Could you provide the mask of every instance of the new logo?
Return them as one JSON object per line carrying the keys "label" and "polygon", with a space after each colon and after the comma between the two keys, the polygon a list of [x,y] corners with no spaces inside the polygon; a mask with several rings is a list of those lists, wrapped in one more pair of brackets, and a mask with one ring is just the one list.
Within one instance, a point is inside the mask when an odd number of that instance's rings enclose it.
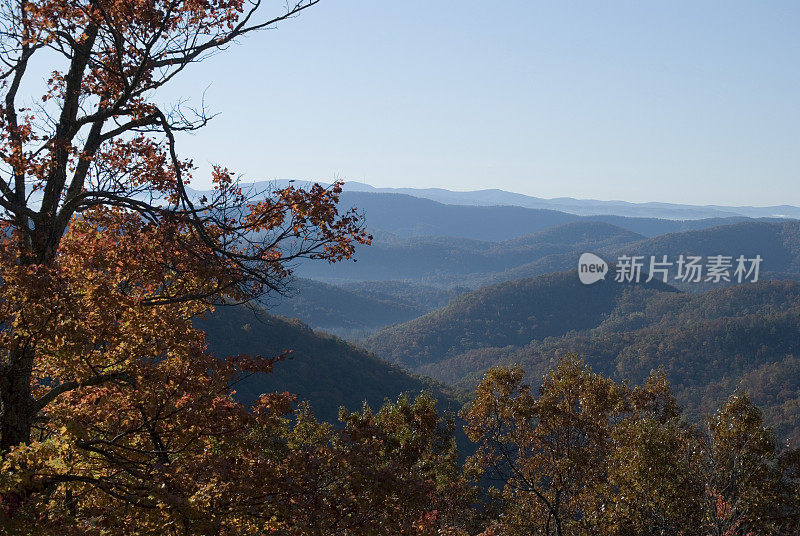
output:
{"label": "new logo", "polygon": [[603,259],[596,255],[591,253],[584,253],[579,257],[578,268],[578,273],[581,283],[588,285],[592,284],[600,280],[605,278],[608,272],[608,265]]}

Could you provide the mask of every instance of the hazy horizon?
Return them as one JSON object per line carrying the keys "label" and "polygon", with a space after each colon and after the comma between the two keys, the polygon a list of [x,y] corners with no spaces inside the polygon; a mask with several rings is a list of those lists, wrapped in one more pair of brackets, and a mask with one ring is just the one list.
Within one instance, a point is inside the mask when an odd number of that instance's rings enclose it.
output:
{"label": "hazy horizon", "polygon": [[[564,197],[705,205],[800,205],[800,69],[796,69],[800,50],[800,3],[793,2],[752,3],[748,2],[573,4],[513,1],[500,8],[479,1],[426,3],[416,0],[400,3],[324,0],[295,19],[252,37],[184,73],[161,98],[165,103],[191,97],[196,105],[203,96],[211,111],[221,114],[202,132],[181,138],[181,151],[205,170],[216,161],[247,177],[291,177],[329,182],[339,178],[385,187],[467,189],[497,188],[543,198]],[[199,173],[194,183],[206,184],[204,173]]]}
{"label": "hazy horizon", "polygon": [[[566,196],[558,196],[548,197],[533,195],[494,186],[489,186],[482,188],[459,189],[434,186],[409,186],[405,185],[397,186],[378,186],[367,181],[351,179],[341,179],[347,184],[358,184],[381,190],[441,190],[456,193],[478,193],[484,191],[500,191],[511,194],[537,198],[549,201],[560,200],[593,201],[605,203],[625,203],[637,205],[644,204],[660,204],[705,207],[719,206],[723,207],[742,208],[746,207],[759,208],[765,208],[786,206],[800,208],[800,202],[793,204],[784,202],[771,204],[737,204],[715,203],[672,202],[655,199],[640,201],[633,201],[625,199],[597,198]],[[279,178],[281,177],[262,179],[249,177],[240,179],[242,183],[279,182],[293,181],[300,184],[309,183],[319,183],[327,186],[337,179],[327,180],[322,180],[291,178]]]}

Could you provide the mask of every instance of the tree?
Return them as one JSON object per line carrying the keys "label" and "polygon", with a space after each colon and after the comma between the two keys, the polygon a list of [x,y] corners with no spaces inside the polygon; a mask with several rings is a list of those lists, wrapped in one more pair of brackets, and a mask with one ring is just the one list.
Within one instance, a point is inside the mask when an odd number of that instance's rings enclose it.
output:
{"label": "tree", "polygon": [[529,386],[522,383],[524,373],[518,368],[497,368],[490,370],[476,391],[475,401],[464,411],[467,433],[472,441],[479,443],[479,450],[471,460],[471,464],[488,472],[502,483],[504,499],[507,503],[501,523],[501,534],[572,534],[591,521],[590,512],[600,511],[603,499],[612,428],[615,417],[622,409],[624,390],[609,379],[591,372],[576,358],[568,358],[543,380],[538,397],[533,395]]}
{"label": "tree", "polygon": [[426,535],[453,528],[464,520],[473,493],[460,477],[451,424],[440,420],[432,397],[402,398],[374,413],[367,407],[360,413],[341,412],[342,430],[317,422],[304,404],[292,411],[293,397],[287,393],[265,394],[250,408],[236,403],[230,388],[244,371],[269,372],[274,361],[237,356],[225,359],[207,353],[204,333],[194,328],[191,317],[207,308],[204,302],[188,300],[155,306],[138,305],[152,284],[190,286],[207,284],[200,275],[195,282],[165,266],[153,252],[163,250],[162,235],[133,214],[96,209],[73,222],[63,240],[45,287],[26,284],[30,271],[16,267],[5,272],[2,305],[24,311],[24,323],[7,337],[18,336],[23,326],[38,345],[32,395],[41,404],[29,443],[11,448],[3,457],[0,475],[0,533],[71,535],[112,534],[253,535],[267,534]]}
{"label": "tree", "polygon": [[[354,243],[369,240],[355,212],[337,213],[339,186],[301,190],[291,187],[271,192],[249,192],[240,188],[230,171],[218,166],[213,169],[214,194],[210,197],[192,197],[186,189],[194,166],[178,156],[175,134],[202,128],[210,119],[204,110],[191,110],[181,103],[165,111],[154,102],[159,90],[192,64],[228,46],[238,38],[288,19],[316,4],[318,0],[304,0],[275,15],[262,16],[261,1],[226,0],[211,3],[186,0],[159,0],[144,3],[97,0],[23,0],[4,2],[0,16],[2,22],[0,132],[0,215],[3,240],[10,242],[6,261],[29,271],[28,278],[48,278],[57,261],[64,236],[77,217],[96,207],[116,208],[116,212],[96,212],[90,220],[97,221],[100,214],[134,213],[171,246],[157,255],[175,271],[195,280],[202,274],[205,284],[187,287],[151,283],[151,292],[141,297],[142,305],[158,305],[189,300],[248,299],[263,291],[280,289],[289,274],[288,262],[305,256],[337,261],[352,255]],[[31,397],[30,384],[40,349],[23,336],[7,338],[0,374],[0,451],[28,442],[37,404]],[[28,66],[38,57],[63,66],[54,70],[33,102],[27,104],[21,88],[37,87]],[[3,318],[7,334],[15,332],[17,317]],[[180,255],[180,263],[168,254],[179,249],[189,253]]]}
{"label": "tree", "polygon": [[[240,187],[232,173],[219,165],[213,169],[213,194],[198,198],[187,189],[194,167],[177,155],[176,134],[203,127],[209,119],[204,110],[193,111],[180,104],[164,111],[155,102],[158,90],[191,65],[231,44],[238,38],[299,14],[319,0],[302,1],[275,15],[262,16],[262,2],[167,0],[141,3],[97,0],[22,0],[3,3],[0,14],[0,88],[0,328],[0,499],[4,520],[22,530],[63,533],[223,533],[232,527],[265,526],[259,512],[276,501],[275,480],[281,471],[270,450],[289,406],[290,395],[268,395],[250,409],[235,403],[229,387],[243,374],[271,369],[274,358],[212,356],[191,320],[216,304],[246,301],[284,287],[295,259],[314,258],[333,262],[351,257],[355,244],[370,242],[356,209],[338,212],[340,184],[254,192]],[[29,65],[38,57],[57,65],[37,97],[21,92],[37,86]]]}
{"label": "tree", "polygon": [[700,447],[696,430],[681,420],[680,411],[666,381],[665,373],[661,370],[650,374],[644,385],[636,387],[629,392],[629,414],[616,424],[612,433],[613,448],[610,455],[608,479],[612,492],[608,514],[604,520],[605,533],[623,536],[645,535],[660,536],[697,534],[703,523],[703,498],[704,490],[699,458]]}
{"label": "tree", "polygon": [[653,371],[643,385],[632,388],[595,374],[571,355],[545,376],[537,397],[525,382],[521,368],[491,368],[477,389],[475,401],[464,410],[468,436],[480,445],[469,465],[502,483],[500,513],[492,525],[493,534],[707,536],[798,535],[800,512],[798,505],[798,450],[777,448],[772,430],[763,425],[759,411],[744,394],[736,394],[707,421],[705,430],[684,421],[662,371]]}
{"label": "tree", "polygon": [[336,475],[335,480],[328,477],[324,492],[317,496],[315,504],[304,510],[308,534],[334,534],[345,528],[357,535],[417,535],[446,533],[456,535],[460,527],[469,526],[472,489],[461,479],[452,423],[439,417],[436,408],[436,400],[423,393],[413,401],[402,395],[396,403],[387,403],[375,413],[365,404],[361,412],[352,413],[342,409],[339,417],[344,426],[341,434],[332,440],[333,454],[331,465],[337,469],[324,468],[326,473]]}
{"label": "tree", "polygon": [[706,486],[706,515],[708,530],[714,536],[735,536],[752,534],[767,535],[796,534],[800,525],[800,509],[797,502],[798,480],[786,477],[792,466],[783,463],[797,456],[796,452],[779,450],[774,431],[764,425],[761,412],[750,400],[746,393],[736,393],[714,414],[707,418],[708,431],[703,442],[703,457]]}
{"label": "tree", "polygon": [[172,533],[223,534],[235,527],[241,534],[264,529],[258,517],[288,503],[282,480],[286,472],[284,458],[277,457],[292,397],[287,394],[264,395],[251,409],[234,402],[230,387],[243,372],[270,372],[273,359],[214,356],[207,351],[204,334],[193,327],[192,318],[209,308],[202,300],[179,300],[154,306],[141,303],[154,292],[194,293],[211,284],[201,271],[177,271],[174,267],[196,262],[191,250],[179,247],[164,229],[144,222],[138,215],[116,209],[93,209],[71,223],[52,265],[29,267],[5,259],[16,252],[13,242],[5,241],[0,312],[11,326],[0,334],[3,348],[23,339],[36,348],[30,388],[35,411],[29,441],[11,447],[3,456],[0,498],[6,520],[22,529],[34,527],[37,533],[78,534],[107,531],[123,534]]}

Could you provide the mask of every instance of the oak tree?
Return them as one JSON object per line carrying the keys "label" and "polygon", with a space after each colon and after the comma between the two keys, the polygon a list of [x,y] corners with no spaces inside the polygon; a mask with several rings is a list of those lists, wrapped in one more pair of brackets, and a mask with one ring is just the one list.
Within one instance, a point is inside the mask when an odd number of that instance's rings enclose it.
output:
{"label": "oak tree", "polygon": [[469,437],[478,444],[478,450],[468,463],[500,487],[500,513],[489,528],[492,534],[582,535],[743,536],[759,534],[796,535],[800,526],[798,450],[778,448],[773,431],[763,423],[760,412],[743,393],[734,394],[703,426],[689,423],[683,418],[662,371],[653,371],[644,384],[633,388],[594,373],[574,356],[568,356],[545,376],[537,392],[525,380],[521,368],[491,368],[477,388],[475,399],[463,412]]}
{"label": "oak tree", "polygon": [[[140,298],[144,306],[192,300],[247,299],[263,291],[280,288],[289,273],[288,261],[306,256],[338,261],[352,254],[353,243],[368,240],[355,213],[336,211],[339,187],[301,190],[291,187],[269,192],[244,191],[226,168],[213,167],[213,195],[193,196],[187,187],[194,169],[191,161],[179,157],[175,134],[205,127],[209,118],[203,109],[193,110],[180,103],[166,110],[157,104],[159,90],[192,65],[252,32],[271,27],[313,6],[319,0],[303,0],[271,14],[261,1],[229,0],[202,2],[191,0],[161,0],[142,2],[95,0],[5,1],[0,8],[0,92],[0,213],[2,240],[9,242],[6,260],[35,279],[52,277],[66,232],[84,212],[103,207],[137,215],[149,233],[162,234],[171,247],[158,252],[160,261],[190,279],[206,278],[201,286],[162,285],[152,280],[150,292]],[[28,441],[39,404],[30,391],[40,349],[22,330],[16,335],[18,316],[2,318],[7,337],[0,372],[0,452]],[[47,62],[53,69],[37,94],[35,61]],[[169,255],[175,250],[186,251],[178,259]],[[102,381],[96,373],[91,381]]]}
{"label": "oak tree", "polygon": [[[211,194],[197,196],[188,188],[195,166],[178,155],[177,135],[206,126],[209,114],[180,103],[166,109],[158,104],[159,91],[187,68],[253,32],[275,26],[316,4],[318,0],[302,0],[271,12],[260,0],[148,0],[13,0],[0,5],[0,389],[0,501],[5,527],[44,533],[214,533],[262,531],[287,492],[279,486],[286,464],[273,456],[291,396],[267,394],[251,409],[235,403],[229,386],[244,372],[271,370],[272,358],[212,356],[191,319],[207,312],[217,303],[243,302],[284,287],[296,259],[313,258],[333,262],[351,257],[355,244],[370,242],[357,212],[337,209],[341,186],[273,189],[258,192],[241,186],[229,169],[213,167]],[[52,66],[42,85],[35,65]]]}
{"label": "oak tree", "polygon": [[499,523],[503,534],[524,533],[550,535],[574,534],[577,529],[592,521],[590,512],[600,510],[604,496],[612,428],[615,418],[623,410],[624,390],[609,379],[591,372],[577,359],[571,358],[564,361],[543,380],[537,397],[523,381],[524,375],[520,368],[497,368],[490,370],[476,391],[476,398],[464,411],[467,435],[480,446],[470,462],[500,482],[507,507]]}

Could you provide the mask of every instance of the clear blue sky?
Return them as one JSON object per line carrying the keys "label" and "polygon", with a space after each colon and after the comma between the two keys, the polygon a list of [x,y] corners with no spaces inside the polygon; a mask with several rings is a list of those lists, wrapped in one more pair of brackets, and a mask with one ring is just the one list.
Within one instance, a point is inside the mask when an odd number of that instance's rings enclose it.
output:
{"label": "clear blue sky", "polygon": [[201,133],[182,139],[182,152],[204,167],[218,161],[250,178],[342,179],[363,181],[376,186],[440,187],[458,190],[498,188],[544,197],[570,197],[710,204],[800,204],[800,1],[564,2],[445,0],[325,0],[276,30],[262,32],[188,72],[162,98],[192,97],[196,103],[206,87],[206,104],[220,115]]}

